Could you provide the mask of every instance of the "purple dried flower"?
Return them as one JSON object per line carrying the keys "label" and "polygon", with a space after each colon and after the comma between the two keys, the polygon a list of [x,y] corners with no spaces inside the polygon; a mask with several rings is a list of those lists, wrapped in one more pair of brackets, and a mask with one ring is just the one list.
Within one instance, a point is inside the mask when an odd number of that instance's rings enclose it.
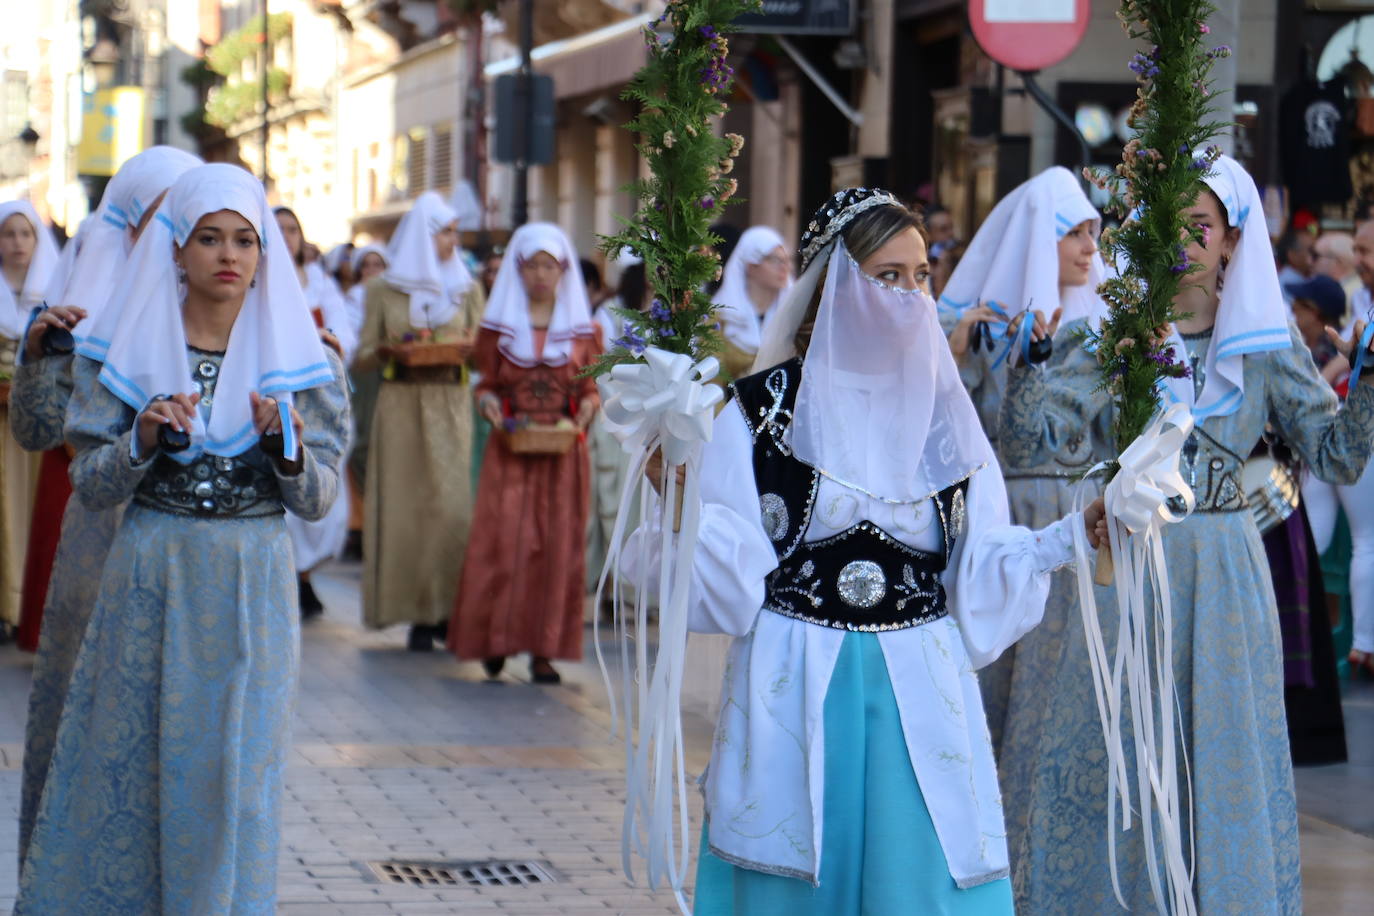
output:
{"label": "purple dried flower", "polygon": [[715,204],[714,197],[707,196],[700,199],[699,206],[703,209],[709,210],[714,208]]}
{"label": "purple dried flower", "polygon": [[700,26],[699,31],[702,36],[711,39],[715,39],[718,33],[714,27],[710,25]]}
{"label": "purple dried flower", "polygon": [[642,354],[646,347],[647,343],[645,339],[634,331],[627,329],[624,335],[620,338],[611,342],[613,346],[626,349],[637,356]]}
{"label": "purple dried flower", "polygon": [[651,304],[649,311],[650,316],[655,320],[664,322],[670,321],[672,317],[672,313],[662,301],[662,300],[655,298]]}

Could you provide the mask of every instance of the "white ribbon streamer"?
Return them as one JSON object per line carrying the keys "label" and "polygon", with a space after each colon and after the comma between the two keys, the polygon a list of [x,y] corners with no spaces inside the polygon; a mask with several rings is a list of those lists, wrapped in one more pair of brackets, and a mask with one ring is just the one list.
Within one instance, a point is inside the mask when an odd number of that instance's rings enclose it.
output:
{"label": "white ribbon streamer", "polygon": [[[1174,678],[1171,599],[1162,539],[1163,526],[1183,520],[1194,508],[1194,495],[1178,469],[1179,453],[1193,429],[1193,417],[1184,405],[1174,405],[1160,415],[1118,458],[1119,472],[1106,488],[1105,505],[1119,615],[1116,651],[1110,666],[1097,612],[1086,534],[1079,528],[1073,529],[1080,602],[1095,695],[1102,723],[1108,761],[1108,843],[1112,883],[1118,902],[1127,907],[1121,891],[1115,854],[1116,800],[1119,791],[1122,831],[1131,829],[1130,774],[1122,742],[1123,683],[1133,726],[1136,788],[1148,874],[1160,916],[1196,916],[1197,908],[1192,886],[1193,840],[1191,810],[1191,785],[1184,736],[1177,735],[1177,697]],[[1178,755],[1182,746],[1187,799],[1181,798],[1178,776]],[[1089,493],[1085,478],[1075,494],[1075,509],[1081,511]],[[1170,511],[1165,501],[1178,496],[1186,507],[1180,515]],[[1159,858],[1162,852],[1164,879],[1161,883]],[[1106,468],[1099,463],[1087,476]],[[1147,585],[1154,600],[1147,603]],[[1189,849],[1183,850],[1186,829]]]}
{"label": "white ribbon streamer", "polygon": [[[680,696],[686,653],[688,605],[693,563],[701,516],[700,467],[703,445],[711,439],[715,406],[724,398],[720,388],[707,384],[719,371],[718,361],[709,357],[695,364],[690,357],[649,347],[642,363],[618,365],[600,382],[606,426],[632,457],[597,592],[597,607],[609,579],[612,584],[615,628],[621,651],[620,705],[601,650],[597,620],[596,655],[610,695],[613,731],[623,724],[627,771],[627,794],[622,837],[622,865],[633,882],[632,853],[646,859],[650,887],[655,889],[666,879],[684,913],[689,913],[683,889],[690,858],[690,822],[680,708]],[[658,506],[659,563],[656,588],[650,593],[646,562],[635,585],[632,624],[626,624],[621,606],[621,555],[635,486],[640,488],[640,507]],[[652,455],[661,449],[663,460],[662,501],[652,501],[644,471]],[[658,607],[657,651],[651,666],[648,651],[652,640],[648,612],[651,602]],[[679,490],[676,469],[685,465],[680,531],[673,530]],[[646,518],[645,534],[655,532],[655,525]]]}

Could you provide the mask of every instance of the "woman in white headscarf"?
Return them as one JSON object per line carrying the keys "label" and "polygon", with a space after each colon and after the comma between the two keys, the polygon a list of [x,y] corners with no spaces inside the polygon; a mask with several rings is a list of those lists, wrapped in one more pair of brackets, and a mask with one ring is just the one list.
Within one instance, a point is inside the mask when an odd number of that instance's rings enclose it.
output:
{"label": "woman in white headscarf", "polygon": [[[336,284],[319,260],[307,263],[305,257],[307,242],[298,216],[289,207],[277,206],[273,211],[281,233],[294,262],[296,274],[323,341],[340,355],[345,366],[349,364],[357,347],[358,337],[348,314],[345,301]],[[349,501],[346,497],[336,500],[325,518],[312,522],[287,514],[287,527],[291,536],[298,573],[299,600],[302,617],[308,619],[323,613],[324,607],[310,581],[310,571],[341,553],[348,533]]]}
{"label": "woman in white headscarf", "polygon": [[[1064,167],[1054,166],[1022,184],[1000,201],[977,231],[940,298],[942,321],[951,328],[950,345],[989,439],[997,445],[1000,404],[1010,366],[1025,363],[1029,343],[1047,335],[1052,338],[1051,367],[1069,360],[1092,360],[1080,341],[1085,330],[1098,324],[1106,308],[1096,291],[1107,275],[1097,244],[1101,216],[1086,196],[1079,181]],[[1105,427],[1096,434],[1067,437],[1031,467],[1010,460],[999,451],[1013,521],[1032,527],[1043,526],[1071,509],[1073,483],[1093,464],[1110,456],[1110,430]],[[1026,654],[1059,653],[1065,623],[1077,614],[1077,586],[1071,569],[1056,574],[1042,625],[979,674],[994,749],[999,748],[1006,718],[1020,718],[1019,728],[1044,708],[1027,689],[1014,713],[1007,708],[1018,658]],[[1038,327],[1033,322],[1019,335],[1025,310],[1045,316]]]}
{"label": "woman in white headscarf", "polygon": [[[489,676],[498,677],[509,655],[530,652],[532,680],[555,684],[560,678],[550,659],[581,660],[586,536],[590,472],[585,433],[600,404],[594,381],[579,376],[601,353],[600,337],[593,321],[577,255],[563,230],[550,223],[533,223],[520,227],[511,238],[482,321],[474,359],[482,378],[476,390],[478,411],[496,428],[483,455],[474,525],[484,535],[468,547],[448,642],[459,659],[481,659]],[[543,425],[572,424],[584,433],[561,455],[515,453],[500,430],[526,421]]]}
{"label": "woman in white headscarf", "polygon": [[755,226],[743,232],[724,266],[721,283],[713,298],[720,308],[718,315],[726,347],[721,361],[730,379],[748,374],[758,352],[764,327],[783,297],[791,281],[791,266],[784,240],[777,231],[767,226]]}
{"label": "woman in white headscarf", "polygon": [[49,228],[40,219],[32,204],[25,200],[0,203],[0,382],[7,396],[0,400],[0,628],[10,629],[19,623],[21,612],[21,590],[39,463],[36,456],[26,454],[8,430],[10,409],[8,404],[11,379],[15,373],[20,341],[33,309],[41,307],[61,255]]}
{"label": "woman in white headscarf", "polygon": [[[950,345],[989,439],[997,445],[998,415],[1008,362],[1024,356],[1027,344],[1046,329],[1054,339],[1052,359],[1061,360],[1076,347],[1076,338],[1084,326],[1097,324],[1106,308],[1095,291],[1107,274],[1096,245],[1101,216],[1086,196],[1078,180],[1066,169],[1056,165],[1017,187],[997,204],[974,235],[939,299],[941,322],[950,331]],[[1028,309],[1042,313],[1051,326],[1025,330],[1023,335],[1006,335],[1009,324]],[[1066,467],[1081,465],[1087,456],[1077,456]],[[1031,518],[1020,519],[1014,502],[1014,517],[1030,525]]]}
{"label": "woman in white headscarf", "polygon": [[[1239,163],[1224,155],[1205,172],[1186,218],[1203,237],[1186,245],[1187,263],[1199,266],[1184,279],[1174,307],[1190,316],[1177,322],[1168,342],[1191,374],[1164,385],[1163,402],[1186,405],[1196,424],[1182,451],[1180,470],[1195,492],[1196,508],[1181,523],[1164,526],[1163,541],[1173,615],[1173,664],[1182,748],[1177,772],[1159,774],[1189,788],[1191,819],[1183,843],[1199,913],[1298,914],[1301,910],[1298,824],[1285,712],[1283,659],[1270,567],[1243,489],[1242,466],[1270,424],[1315,475],[1336,484],[1356,481],[1374,448],[1374,387],[1368,378],[1352,383],[1344,408],[1319,375],[1282,299],[1258,188]],[[1057,910],[1069,899],[1083,912],[1106,912],[1117,907],[1105,833],[1108,821],[1102,730],[1083,638],[1064,634],[1061,651],[1031,667],[1018,658],[1018,679],[1043,711],[1022,731],[1009,715],[1000,759],[1020,910],[1035,913]],[[1033,465],[1071,436],[1094,436],[1111,422],[1113,409],[1095,360],[1081,358],[1052,369],[1013,368],[1009,374],[1000,440],[1004,455],[1019,465]],[[1155,909],[1147,850],[1139,828],[1115,836],[1115,860],[1123,899],[1133,912]],[[1117,628],[1115,595],[1099,588],[1097,604],[1109,654]],[[1134,728],[1126,709],[1122,729]]]}
{"label": "woman in white headscarf", "polygon": [[73,674],[20,885],[15,913],[274,913],[282,789],[298,664],[298,616],[285,509],[307,518],[322,518],[338,493],[338,468],[350,423],[341,361],[322,346],[260,182],[239,167],[213,163],[188,171],[174,183],[130,257],[116,291],[86,338],[99,358],[78,357],[66,435],[78,451],[71,470],[76,496],[92,509],[130,502],[105,564],[98,597]]}
{"label": "woman in white headscarf", "polygon": [[[456,214],[438,194],[427,191],[418,198],[392,235],[387,270],[366,286],[366,318],[355,367],[359,372],[381,367],[383,379],[372,416],[365,486],[363,601],[364,621],[370,628],[410,623],[409,649],[431,651],[435,638],[441,639],[453,605],[456,569],[467,547],[472,508],[470,472],[472,423],[469,365],[473,339],[484,302],[481,288],[463,265],[457,247]],[[408,362],[414,343],[429,339],[451,344],[457,358],[449,365],[415,365]]]}
{"label": "woman in white headscarf", "polygon": [[[918,218],[886,192],[859,188],[840,191],[817,211],[802,242],[803,273],[768,330],[753,374],[732,384],[733,402],[718,417],[703,459],[701,524],[691,586],[690,629],[733,636],[712,756],[705,781],[706,816],[694,911],[697,915],[937,913],[989,916],[1013,912],[996,776],[974,672],[1038,622],[1053,569],[1070,561],[1072,516],[1039,533],[1010,525],[998,465],[958,375],[926,288],[929,266]],[[633,567],[653,558],[637,556],[643,530],[628,545]]]}
{"label": "woman in white headscarf", "polygon": [[[21,869],[46,777],[70,677],[99,588],[101,572],[123,508],[92,510],[70,497],[69,454],[63,429],[73,385],[73,353],[54,352],[43,343],[51,328],[70,329],[82,342],[118,284],[117,277],[169,185],[192,167],[202,164],[198,157],[170,147],[157,146],[131,157],[108,183],[100,205],[68,247],[80,247],[67,275],[49,286],[48,308],[35,318],[27,336],[24,356],[13,383],[11,426],[24,449],[45,452],[25,577],[24,610],[18,641],[23,648],[36,649],[26,728],[19,839]],[[40,521],[50,525],[60,521],[60,539],[39,539]],[[47,546],[46,563],[37,556]]]}

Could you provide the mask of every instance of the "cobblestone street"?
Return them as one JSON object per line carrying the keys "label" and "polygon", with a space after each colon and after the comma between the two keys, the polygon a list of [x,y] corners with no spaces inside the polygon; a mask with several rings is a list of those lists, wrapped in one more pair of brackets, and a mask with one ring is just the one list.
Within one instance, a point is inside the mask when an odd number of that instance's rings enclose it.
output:
{"label": "cobblestone street", "polygon": [[[562,665],[563,686],[532,687],[525,659],[512,659],[501,683],[487,683],[477,663],[458,664],[444,651],[425,655],[405,652],[405,628],[370,634],[358,626],[357,567],[340,565],[315,578],[329,613],[304,627],[302,669],[293,761],[288,774],[279,889],[279,913],[300,916],[361,916],[395,914],[669,914],[678,912],[670,894],[632,886],[619,871],[623,784],[622,751],[609,741],[609,720],[595,663]],[[1367,812],[1374,751],[1366,727],[1351,748],[1367,764],[1300,773],[1304,810],[1319,810],[1303,819],[1307,913],[1365,913],[1363,883],[1374,857],[1374,840],[1336,824],[1339,815],[1322,810],[1320,789],[1308,792],[1313,777],[1339,769],[1343,790],[1365,787],[1358,809]],[[8,825],[0,830],[0,909],[9,909],[15,892],[14,834],[29,658],[6,646],[0,653],[0,687],[11,700],[0,709],[0,810]],[[451,862],[502,860],[538,863],[553,883],[434,889],[380,883],[365,863],[391,859]],[[707,722],[688,721],[689,769],[700,772],[710,740]],[[1348,707],[1365,726],[1374,721],[1374,697],[1367,691]],[[1373,825],[1345,824],[1366,834]]]}

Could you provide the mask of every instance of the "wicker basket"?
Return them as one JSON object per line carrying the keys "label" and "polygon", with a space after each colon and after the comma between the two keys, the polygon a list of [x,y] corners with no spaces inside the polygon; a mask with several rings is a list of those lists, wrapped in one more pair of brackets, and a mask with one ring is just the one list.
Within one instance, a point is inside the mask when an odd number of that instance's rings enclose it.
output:
{"label": "wicker basket", "polygon": [[410,367],[447,366],[462,366],[467,361],[462,357],[459,345],[455,343],[415,342],[395,350],[395,359],[399,364]]}
{"label": "wicker basket", "polygon": [[513,453],[529,455],[562,455],[570,451],[580,435],[580,431],[574,427],[543,425],[533,424],[505,433],[508,446]]}

